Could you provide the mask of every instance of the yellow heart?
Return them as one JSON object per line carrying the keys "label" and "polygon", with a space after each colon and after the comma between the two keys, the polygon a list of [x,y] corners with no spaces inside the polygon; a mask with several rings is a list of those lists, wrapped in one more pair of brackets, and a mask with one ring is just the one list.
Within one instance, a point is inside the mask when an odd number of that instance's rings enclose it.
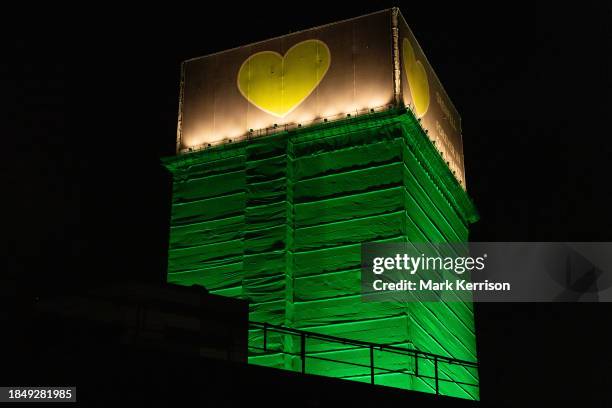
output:
{"label": "yellow heart", "polygon": [[414,50],[410,42],[407,38],[404,38],[403,43],[403,57],[404,67],[415,109],[418,117],[422,117],[428,110],[430,99],[429,85],[426,71],[421,61],[417,60],[415,54]]}
{"label": "yellow heart", "polygon": [[238,89],[248,101],[262,110],[277,117],[284,117],[292,111],[306,99],[319,84],[327,72],[331,61],[330,52],[326,44],[319,40],[305,40],[291,47],[283,56],[277,52],[269,51],[259,52],[248,57],[243,63],[238,73],[237,82]]}

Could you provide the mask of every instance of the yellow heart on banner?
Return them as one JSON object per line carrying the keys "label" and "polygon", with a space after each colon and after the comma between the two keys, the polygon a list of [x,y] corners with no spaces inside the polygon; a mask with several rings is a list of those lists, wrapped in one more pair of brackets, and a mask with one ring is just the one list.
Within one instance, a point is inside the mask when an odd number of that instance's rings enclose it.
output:
{"label": "yellow heart on banner", "polygon": [[416,113],[418,117],[422,117],[427,112],[430,101],[430,94],[427,74],[424,66],[421,61],[416,59],[415,53],[411,43],[407,38],[403,38],[403,49],[402,51],[404,67]]}
{"label": "yellow heart on banner", "polygon": [[322,41],[313,39],[300,42],[291,47],[284,56],[274,51],[263,51],[252,55],[245,60],[239,70],[237,80],[237,85],[240,92],[248,101],[262,110],[277,117],[284,117],[301,104],[314,90],[319,84],[327,72],[331,61],[331,54],[326,44]]}

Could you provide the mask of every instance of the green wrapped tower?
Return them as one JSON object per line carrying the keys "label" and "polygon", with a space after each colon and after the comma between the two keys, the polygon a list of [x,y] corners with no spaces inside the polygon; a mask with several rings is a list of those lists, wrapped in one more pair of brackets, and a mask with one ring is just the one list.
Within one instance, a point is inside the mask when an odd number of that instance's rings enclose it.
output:
{"label": "green wrapped tower", "polygon": [[[397,8],[184,62],[176,156],[163,160],[173,176],[172,213],[167,281],[187,285],[203,285],[213,294],[243,298],[249,300],[251,321],[343,338],[393,346],[473,362],[477,361],[472,303],[364,302],[361,296],[361,244],[365,242],[468,242],[468,226],[478,218],[465,186],[459,118]],[[368,382],[375,377],[376,384],[435,393],[432,361],[421,361],[390,353],[376,352],[377,367],[385,367],[373,373],[368,365],[373,352],[364,347],[309,338],[307,373]],[[267,335],[264,348],[261,328],[250,331],[250,363],[300,371],[300,338],[278,332]],[[478,400],[478,372],[473,367],[437,362],[440,394]],[[350,32],[354,47],[338,49],[333,39]],[[344,72],[353,75],[350,85],[339,76]]]}

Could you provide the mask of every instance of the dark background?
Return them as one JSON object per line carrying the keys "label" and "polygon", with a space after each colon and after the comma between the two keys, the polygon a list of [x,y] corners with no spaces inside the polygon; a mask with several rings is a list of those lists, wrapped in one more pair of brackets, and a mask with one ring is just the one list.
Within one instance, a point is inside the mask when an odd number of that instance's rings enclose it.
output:
{"label": "dark background", "polygon": [[[612,241],[611,126],[612,14],[609,4],[592,5],[582,2],[565,7],[510,3],[490,6],[377,2],[317,6],[310,2],[275,7],[272,3],[201,8],[172,3],[172,9],[112,10],[94,6],[68,10],[28,10],[6,15],[9,25],[3,35],[16,53],[0,60],[5,137],[9,147],[3,156],[8,188],[4,188],[6,266],[0,292],[26,303],[34,297],[66,293],[125,279],[159,281],[165,276],[171,182],[159,159],[174,153],[180,60],[398,5],[463,118],[464,148],[468,189],[482,216],[472,229],[472,241]],[[612,401],[612,304],[477,304],[476,309],[482,399],[499,406],[529,404],[608,406]]]}

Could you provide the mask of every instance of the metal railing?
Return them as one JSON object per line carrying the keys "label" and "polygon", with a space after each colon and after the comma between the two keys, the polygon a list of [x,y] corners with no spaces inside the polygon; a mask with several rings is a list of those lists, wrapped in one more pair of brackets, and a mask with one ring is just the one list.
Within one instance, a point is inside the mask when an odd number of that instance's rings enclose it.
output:
{"label": "metal railing", "polygon": [[[478,388],[477,374],[478,364],[475,362],[463,360],[407,348],[389,345],[349,339],[279,326],[266,323],[254,322],[249,322],[249,331],[261,330],[263,337],[261,346],[254,345],[249,342],[249,349],[264,352],[279,353],[299,357],[301,361],[301,373],[305,374],[307,365],[309,359],[349,365],[369,369],[370,384],[376,384],[376,375],[386,373],[403,374],[432,382],[431,387],[435,394],[440,395],[440,383],[447,382],[470,387]],[[307,342],[310,338],[351,347],[350,349],[335,349],[330,351],[341,351],[363,349],[369,350],[369,364],[365,364],[354,361],[336,360],[307,353]],[[375,351],[404,356],[414,359],[414,366],[402,369],[393,369],[376,366]],[[269,344],[271,333],[293,336],[299,338],[299,353],[288,351],[282,348],[272,349]],[[468,372],[473,369],[474,373],[465,373],[474,379],[474,382],[467,382],[451,378],[445,373],[446,378],[443,378],[440,366],[443,364],[465,368]],[[426,362],[433,366],[432,373],[426,373],[422,366]]]}

